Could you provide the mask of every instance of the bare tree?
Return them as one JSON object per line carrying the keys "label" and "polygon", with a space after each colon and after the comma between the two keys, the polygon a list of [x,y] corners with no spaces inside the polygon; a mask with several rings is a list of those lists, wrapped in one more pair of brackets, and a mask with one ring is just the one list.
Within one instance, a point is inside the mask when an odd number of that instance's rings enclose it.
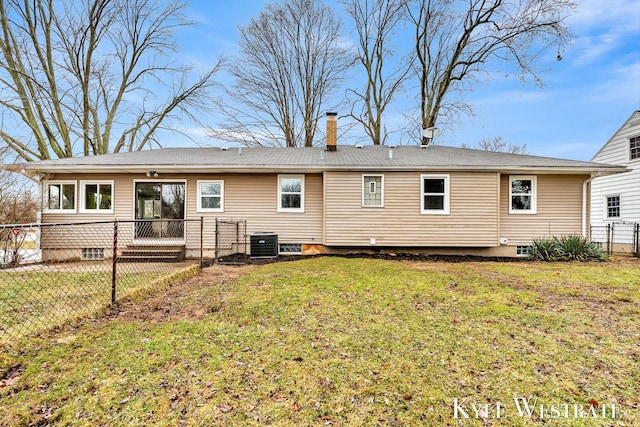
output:
{"label": "bare tree", "polygon": [[506,61],[506,65],[513,64],[521,79],[531,78],[538,84],[542,83],[536,64],[541,54],[551,46],[563,46],[570,36],[564,22],[567,15],[575,4],[570,0],[414,0],[407,9],[409,21],[415,30],[416,74],[419,81],[420,95],[421,123],[423,128],[434,127],[441,116],[454,114],[467,106],[457,103],[456,94],[460,95],[471,89],[472,85],[481,81],[482,74],[499,61]]}
{"label": "bare tree", "polygon": [[[520,154],[524,155],[531,154],[528,150],[526,144],[520,145],[510,143],[508,144],[504,141],[502,137],[498,136],[491,139],[487,138],[482,139],[477,145],[478,148],[486,151],[497,152],[503,152],[511,154]],[[461,148],[473,148],[462,143]]]}
{"label": "bare tree", "polygon": [[36,192],[32,182],[25,177],[16,172],[11,171],[4,165],[11,162],[10,150],[8,146],[0,147],[0,224],[15,224],[35,222],[37,205],[36,198]]}
{"label": "bare tree", "polygon": [[359,43],[358,60],[364,70],[366,78],[364,87],[347,91],[355,97],[355,101],[352,105],[350,116],[364,127],[365,132],[375,146],[384,144],[387,135],[383,133],[383,125],[382,120],[385,109],[392,101],[394,95],[407,77],[409,72],[409,67],[401,61],[396,62],[395,66],[389,67],[387,60],[395,54],[392,48],[392,38],[396,26],[402,19],[408,0],[344,0],[347,11],[353,20]]}
{"label": "bare tree", "polygon": [[[63,2],[52,0],[0,0],[0,49],[2,53],[0,64],[0,109],[8,118],[0,137],[24,160],[71,157],[75,154],[89,155],[142,149],[157,141],[155,135],[158,130],[171,128],[171,120],[177,117],[196,119],[195,113],[207,106],[208,92],[221,61],[194,79],[190,77],[191,67],[176,64],[171,58],[176,51],[175,32],[178,28],[191,24],[182,13],[188,4],[179,0],[162,2],[146,0],[92,0]],[[6,131],[8,127],[27,130],[27,134]]]}
{"label": "bare tree", "polygon": [[218,128],[210,128],[210,136],[238,142],[251,146],[271,145],[292,147],[313,145],[317,124],[328,97],[341,85],[354,57],[350,49],[341,38],[341,24],[332,11],[319,0],[287,0],[281,3],[268,4],[258,18],[251,19],[248,25],[240,28],[240,54],[228,69],[236,81],[228,92],[228,98],[220,103],[225,121]]}

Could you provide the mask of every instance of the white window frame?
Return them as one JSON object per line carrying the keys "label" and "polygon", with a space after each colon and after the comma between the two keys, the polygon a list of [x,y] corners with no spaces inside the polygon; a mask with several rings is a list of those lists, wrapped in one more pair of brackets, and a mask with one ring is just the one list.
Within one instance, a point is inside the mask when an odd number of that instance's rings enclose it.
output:
{"label": "white window frame", "polygon": [[[87,181],[81,181],[79,186],[80,190],[80,202],[79,213],[97,213],[114,214],[114,196],[115,190],[114,181],[104,180],[89,180]],[[88,185],[111,185],[111,209],[102,209],[98,208],[94,209],[90,209],[86,208],[86,194],[85,187]],[[97,204],[99,207],[99,200]],[[98,191],[99,194],[99,188]]]}
{"label": "white window frame", "polygon": [[[604,219],[607,220],[613,221],[620,220],[622,217],[622,199],[620,195],[621,194],[609,194],[604,196]],[[613,198],[614,197],[618,197],[619,209],[619,216],[615,217],[611,216],[609,216],[609,204],[608,202],[609,198]]]}
{"label": "white window frame", "polygon": [[[509,175],[509,197],[508,201],[509,207],[509,214],[522,214],[526,215],[537,214],[537,175]],[[513,196],[529,195],[530,194],[514,193],[512,192],[513,188],[513,181],[518,181],[521,180],[530,180],[532,184],[531,193],[531,209],[514,209],[512,201]]]}
{"label": "white window frame", "polygon": [[[362,207],[369,208],[379,208],[384,207],[384,174],[362,174]],[[381,199],[380,204],[376,205],[370,205],[365,204],[365,192],[366,194],[365,185],[365,179],[368,177],[381,177],[380,186],[380,195]],[[376,184],[376,181],[370,181],[369,184]],[[370,190],[368,194],[371,194]]]}
{"label": "white window frame", "polygon": [[[450,174],[420,174],[420,198],[421,214],[430,215],[450,215]],[[425,193],[424,182],[425,179],[444,179],[444,194],[440,193]],[[439,210],[425,208],[424,197],[430,195],[437,196],[444,195],[443,205],[443,209]]]}
{"label": "white window frame", "polygon": [[627,148],[628,148],[627,152],[628,158],[630,162],[635,162],[640,161],[640,156],[633,158],[632,159],[631,153],[632,149],[631,148],[631,140],[633,139],[637,139],[640,144],[640,135],[636,135],[636,136],[629,137],[627,141]]}
{"label": "white window frame", "polygon": [[[305,205],[305,174],[279,174],[277,183],[278,187],[277,196],[277,212],[287,212],[304,213]],[[282,207],[282,194],[299,194],[297,193],[282,193],[282,179],[301,179],[300,204],[300,208],[286,208]]]}
{"label": "white window frame", "polygon": [[[224,180],[197,180],[197,212],[224,212]],[[201,191],[201,184],[220,184],[220,208],[202,208],[202,197],[219,197],[217,196],[207,195],[203,195]]]}
{"label": "white window frame", "polygon": [[[46,213],[76,213],[78,208],[78,185],[76,181],[60,181],[54,180],[52,181],[46,181],[43,183],[44,187],[43,194],[44,207],[43,212]],[[49,209],[49,185],[74,185],[74,207],[71,209],[64,209],[60,208],[56,209]],[[63,192],[61,190],[61,198]]]}

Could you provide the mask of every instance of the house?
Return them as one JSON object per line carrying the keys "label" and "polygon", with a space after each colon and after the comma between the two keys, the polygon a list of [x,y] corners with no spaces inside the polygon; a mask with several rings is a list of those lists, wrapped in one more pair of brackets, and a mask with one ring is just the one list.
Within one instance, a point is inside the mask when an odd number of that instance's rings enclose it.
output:
{"label": "house", "polygon": [[626,166],[630,172],[620,175],[612,175],[598,176],[592,180],[591,204],[591,223],[594,229],[593,236],[594,240],[604,239],[603,232],[595,232],[608,225],[614,227],[615,240],[622,243],[633,244],[633,228],[634,224],[640,223],[640,111],[635,111],[593,157],[592,161]]}
{"label": "house", "polygon": [[[204,217],[204,248],[209,254],[214,246],[216,218],[234,218],[246,220],[248,234],[271,232],[277,234],[281,252],[304,254],[349,251],[419,251],[425,253],[513,256],[525,254],[533,239],[547,236],[585,233],[588,222],[587,205],[590,179],[597,174],[608,175],[625,171],[624,167],[605,164],[439,146],[357,146],[336,145],[335,127],[328,126],[327,148],[173,148],[36,162],[20,166],[40,175],[43,198],[42,222],[51,223],[162,218],[176,220]],[[153,232],[157,244],[181,243],[191,255],[199,248],[199,240],[189,237],[194,233],[178,228]]]}

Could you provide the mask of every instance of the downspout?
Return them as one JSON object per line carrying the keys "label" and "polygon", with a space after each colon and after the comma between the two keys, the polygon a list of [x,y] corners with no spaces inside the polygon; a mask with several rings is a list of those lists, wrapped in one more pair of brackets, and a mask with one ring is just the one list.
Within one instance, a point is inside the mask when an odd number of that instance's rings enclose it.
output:
{"label": "downspout", "polygon": [[592,180],[600,176],[600,171],[594,175],[593,173],[590,178],[584,181],[582,187],[582,236],[586,238],[587,236],[587,189]]}

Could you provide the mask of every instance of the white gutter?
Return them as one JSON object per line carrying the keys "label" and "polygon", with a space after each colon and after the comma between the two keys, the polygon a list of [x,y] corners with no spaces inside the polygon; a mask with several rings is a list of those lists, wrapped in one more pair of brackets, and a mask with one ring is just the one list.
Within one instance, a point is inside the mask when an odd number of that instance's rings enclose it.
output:
{"label": "white gutter", "polygon": [[591,175],[591,177],[583,182],[582,189],[582,236],[586,238],[587,236],[587,188],[591,181],[596,178],[600,176],[600,172]]}

